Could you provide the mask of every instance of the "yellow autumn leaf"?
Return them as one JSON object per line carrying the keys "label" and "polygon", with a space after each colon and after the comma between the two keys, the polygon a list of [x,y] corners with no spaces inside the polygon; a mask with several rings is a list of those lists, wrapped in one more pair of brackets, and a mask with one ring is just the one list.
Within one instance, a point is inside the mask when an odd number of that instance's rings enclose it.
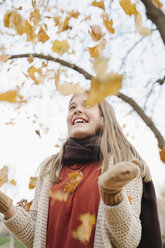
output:
{"label": "yellow autumn leaf", "polygon": [[106,41],[104,38],[102,41],[101,39],[101,42],[97,45],[93,47],[88,47],[89,53],[90,51],[90,56],[94,58],[100,56],[102,56],[103,50],[105,49]]}
{"label": "yellow autumn leaf", "polygon": [[152,34],[152,30],[146,27],[142,26],[139,28],[139,34],[144,36],[148,36]]}
{"label": "yellow autumn leaf", "polygon": [[[39,83],[43,83],[45,78],[45,75],[43,75],[42,70],[42,68],[36,68],[35,66],[31,66],[28,70],[29,75],[32,80],[34,80],[35,84],[38,85]],[[36,77],[36,74],[38,74],[38,77]]]}
{"label": "yellow autumn leaf", "polygon": [[105,78],[103,77],[107,74],[106,73],[108,66],[109,59],[104,57],[97,57],[95,60],[94,65],[94,69],[96,73],[98,78],[100,79]]}
{"label": "yellow autumn leaf", "polygon": [[60,22],[59,25],[58,29],[58,33],[60,33],[69,29],[73,29],[72,28],[69,24],[69,22],[71,18],[70,16],[68,17],[66,17],[65,20]]}
{"label": "yellow autumn leaf", "polygon": [[103,34],[99,25],[92,25],[94,26],[90,26],[91,30],[91,33],[89,30],[89,33],[94,41],[99,41],[105,34],[104,32]]}
{"label": "yellow autumn leaf", "polygon": [[0,171],[0,188],[4,183],[8,182],[8,167],[7,166],[3,166],[3,167]]}
{"label": "yellow autumn leaf", "polygon": [[7,62],[9,57],[5,54],[1,54],[0,57],[0,61],[6,63]]}
{"label": "yellow autumn leaf", "polygon": [[111,18],[109,21],[109,17],[107,13],[103,13],[102,16],[103,21],[106,28],[109,32],[113,34],[115,31],[115,29],[113,27],[113,21]]}
{"label": "yellow autumn leaf", "polygon": [[152,2],[156,7],[161,9],[163,6],[163,4],[158,0],[151,0]]}
{"label": "yellow autumn leaf", "polygon": [[28,187],[30,189],[34,189],[36,186],[37,181],[37,177],[30,177],[30,179]]}
{"label": "yellow autumn leaf", "polygon": [[0,94],[0,101],[6,101],[12,103],[22,103],[27,101],[24,101],[22,96],[18,94],[18,90],[11,90]]}
{"label": "yellow autumn leaf", "polygon": [[131,1],[132,0],[120,0],[119,5],[120,3],[121,8],[122,7],[126,14],[132,16],[130,15],[135,15],[136,16],[137,15],[136,4],[132,4]]}
{"label": "yellow autumn leaf", "polygon": [[15,10],[7,12],[4,16],[4,26],[10,28],[10,27],[14,27],[17,33],[21,35],[24,33],[24,27],[25,21],[23,17]]}
{"label": "yellow autumn leaf", "polygon": [[54,192],[50,190],[49,189],[48,195],[49,193],[49,197],[53,199],[53,204],[56,200],[61,201],[65,201],[66,202],[68,198],[68,193],[64,192],[60,190],[58,190]]}
{"label": "yellow autumn leaf", "polygon": [[52,47],[53,52],[55,52],[59,54],[59,55],[63,55],[69,48],[69,44],[68,44],[67,40],[61,40],[63,41],[55,40]]}
{"label": "yellow autumn leaf", "polygon": [[29,63],[32,63],[34,60],[33,56],[30,54],[27,60],[28,60]]}
{"label": "yellow autumn leaf", "polygon": [[13,178],[12,181],[11,179],[9,183],[13,185],[16,185],[16,182]]}
{"label": "yellow autumn leaf", "polygon": [[142,21],[143,23],[142,16],[138,11],[137,14],[135,16],[135,33],[138,32],[139,32],[139,31],[142,26]]}
{"label": "yellow autumn leaf", "polygon": [[128,198],[130,205],[132,205],[132,199],[129,195]]}
{"label": "yellow autumn leaf", "polygon": [[56,16],[52,19],[54,19],[55,26],[58,26],[60,22],[61,17],[60,16]]}
{"label": "yellow autumn leaf", "polygon": [[103,101],[106,96],[113,95],[117,95],[122,86],[123,75],[118,75],[114,73],[110,72],[112,73],[107,74],[105,78],[104,76],[104,79],[100,79],[96,77],[93,78],[91,83],[91,87],[88,93],[87,106],[92,106]]}
{"label": "yellow autumn leaf", "polygon": [[96,1],[97,0],[93,1],[91,5],[95,7],[98,7],[104,10],[105,10],[104,0]]}
{"label": "yellow autumn leaf", "polygon": [[79,219],[82,223],[79,225],[75,231],[72,231],[72,234],[73,238],[80,240],[84,244],[90,240],[91,235],[93,227],[95,224],[95,215],[92,215],[88,213],[80,215]]}
{"label": "yellow autumn leaf", "polygon": [[80,14],[80,12],[73,10],[69,11],[67,13],[70,17],[74,18],[78,18],[78,17]]}
{"label": "yellow autumn leaf", "polygon": [[30,13],[30,22],[31,20],[36,27],[41,19],[40,10],[39,9],[35,9],[34,11]]}
{"label": "yellow autumn leaf", "polygon": [[26,32],[27,36],[27,41],[34,41],[36,36],[35,35],[33,27],[27,20],[25,20],[24,31],[25,34]]}
{"label": "yellow autumn leaf", "polygon": [[160,156],[160,159],[163,160],[161,161],[165,163],[165,145],[162,150],[159,152]]}
{"label": "yellow autumn leaf", "polygon": [[78,83],[72,84],[74,83],[67,83],[67,82],[63,84],[59,84],[60,77],[60,73],[59,71],[55,74],[54,79],[55,77],[55,81],[56,91],[57,89],[60,93],[61,94],[66,96],[72,94],[81,94],[85,92],[85,90],[84,89],[80,87]]}
{"label": "yellow autumn leaf", "polygon": [[38,33],[38,41],[42,41],[40,42],[45,43],[48,39],[49,41],[49,36],[48,36],[45,31],[41,26],[40,29]]}
{"label": "yellow autumn leaf", "polygon": [[29,211],[32,204],[32,201],[29,202],[25,199],[20,200],[22,201],[17,202],[17,206],[21,206],[22,207],[27,211]]}

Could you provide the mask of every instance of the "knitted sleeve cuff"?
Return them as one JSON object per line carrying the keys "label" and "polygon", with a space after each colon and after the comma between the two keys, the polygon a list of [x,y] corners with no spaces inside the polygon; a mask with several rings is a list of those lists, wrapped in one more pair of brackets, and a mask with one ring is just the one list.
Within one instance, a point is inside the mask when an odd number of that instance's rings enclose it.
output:
{"label": "knitted sleeve cuff", "polygon": [[35,228],[35,222],[30,218],[29,213],[22,208],[23,207],[18,207],[16,213],[10,218],[6,220],[7,219],[4,219],[4,223],[11,232],[15,234],[15,235],[25,246],[29,248],[33,247],[34,234]]}

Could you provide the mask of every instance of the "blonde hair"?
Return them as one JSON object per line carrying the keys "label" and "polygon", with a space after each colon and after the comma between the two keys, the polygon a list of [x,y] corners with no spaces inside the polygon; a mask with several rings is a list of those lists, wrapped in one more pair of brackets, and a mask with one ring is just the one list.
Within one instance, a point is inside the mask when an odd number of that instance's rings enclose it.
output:
{"label": "blonde hair", "polygon": [[[108,169],[109,160],[112,155],[115,164],[122,161],[130,161],[136,159],[142,163],[141,170],[141,176],[145,182],[151,181],[151,177],[149,169],[145,162],[138,153],[125,136],[117,120],[112,106],[108,102],[104,100],[99,106],[101,110],[103,118],[103,121],[100,134],[101,135],[100,146],[101,152],[103,156],[102,169],[103,172]],[[50,164],[50,168],[48,170],[52,182],[55,183],[59,181],[59,174],[62,167],[62,159],[65,145],[67,142],[68,138],[63,144],[60,150],[57,154],[53,155],[51,159],[45,165],[41,172],[41,175],[44,175],[45,168]],[[70,101],[75,97],[73,96]]]}

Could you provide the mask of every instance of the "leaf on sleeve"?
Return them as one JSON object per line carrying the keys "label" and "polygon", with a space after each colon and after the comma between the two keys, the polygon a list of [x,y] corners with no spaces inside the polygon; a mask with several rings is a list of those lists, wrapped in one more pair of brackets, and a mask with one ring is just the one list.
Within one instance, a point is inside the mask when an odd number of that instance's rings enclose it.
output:
{"label": "leaf on sleeve", "polygon": [[75,231],[72,231],[72,234],[73,238],[80,240],[81,242],[85,244],[86,243],[90,240],[91,235],[93,227],[95,224],[95,215],[92,215],[88,213],[86,214],[84,214],[80,215],[79,219],[82,223],[79,225]]}

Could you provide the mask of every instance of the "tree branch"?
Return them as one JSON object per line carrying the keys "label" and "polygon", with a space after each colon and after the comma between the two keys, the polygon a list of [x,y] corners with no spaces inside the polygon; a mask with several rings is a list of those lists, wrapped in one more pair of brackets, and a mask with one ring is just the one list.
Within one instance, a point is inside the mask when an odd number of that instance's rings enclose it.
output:
{"label": "tree branch", "polygon": [[165,15],[162,11],[153,4],[151,0],[141,0],[145,6],[146,10],[146,14],[147,18],[151,20],[156,26],[159,31],[159,32],[164,43],[165,44]]}
{"label": "tree branch", "polygon": [[[163,137],[159,131],[156,127],[151,119],[146,115],[141,107],[131,98],[127,96],[120,92],[119,91],[118,97],[130,105],[134,110],[142,119],[146,124],[152,131],[157,139],[159,148],[162,149],[165,145],[165,141]],[[37,54],[35,53],[30,55],[36,58],[43,59],[50,61],[56,62],[61,64],[62,65],[72,69],[83,75],[85,78],[91,80],[93,76],[93,75],[89,73],[83,69],[76,65],[68,62],[64,60],[57,58],[55,58],[49,55],[45,56],[47,55]],[[17,55],[13,55],[9,57],[9,59],[28,58],[30,54],[21,54]]]}

